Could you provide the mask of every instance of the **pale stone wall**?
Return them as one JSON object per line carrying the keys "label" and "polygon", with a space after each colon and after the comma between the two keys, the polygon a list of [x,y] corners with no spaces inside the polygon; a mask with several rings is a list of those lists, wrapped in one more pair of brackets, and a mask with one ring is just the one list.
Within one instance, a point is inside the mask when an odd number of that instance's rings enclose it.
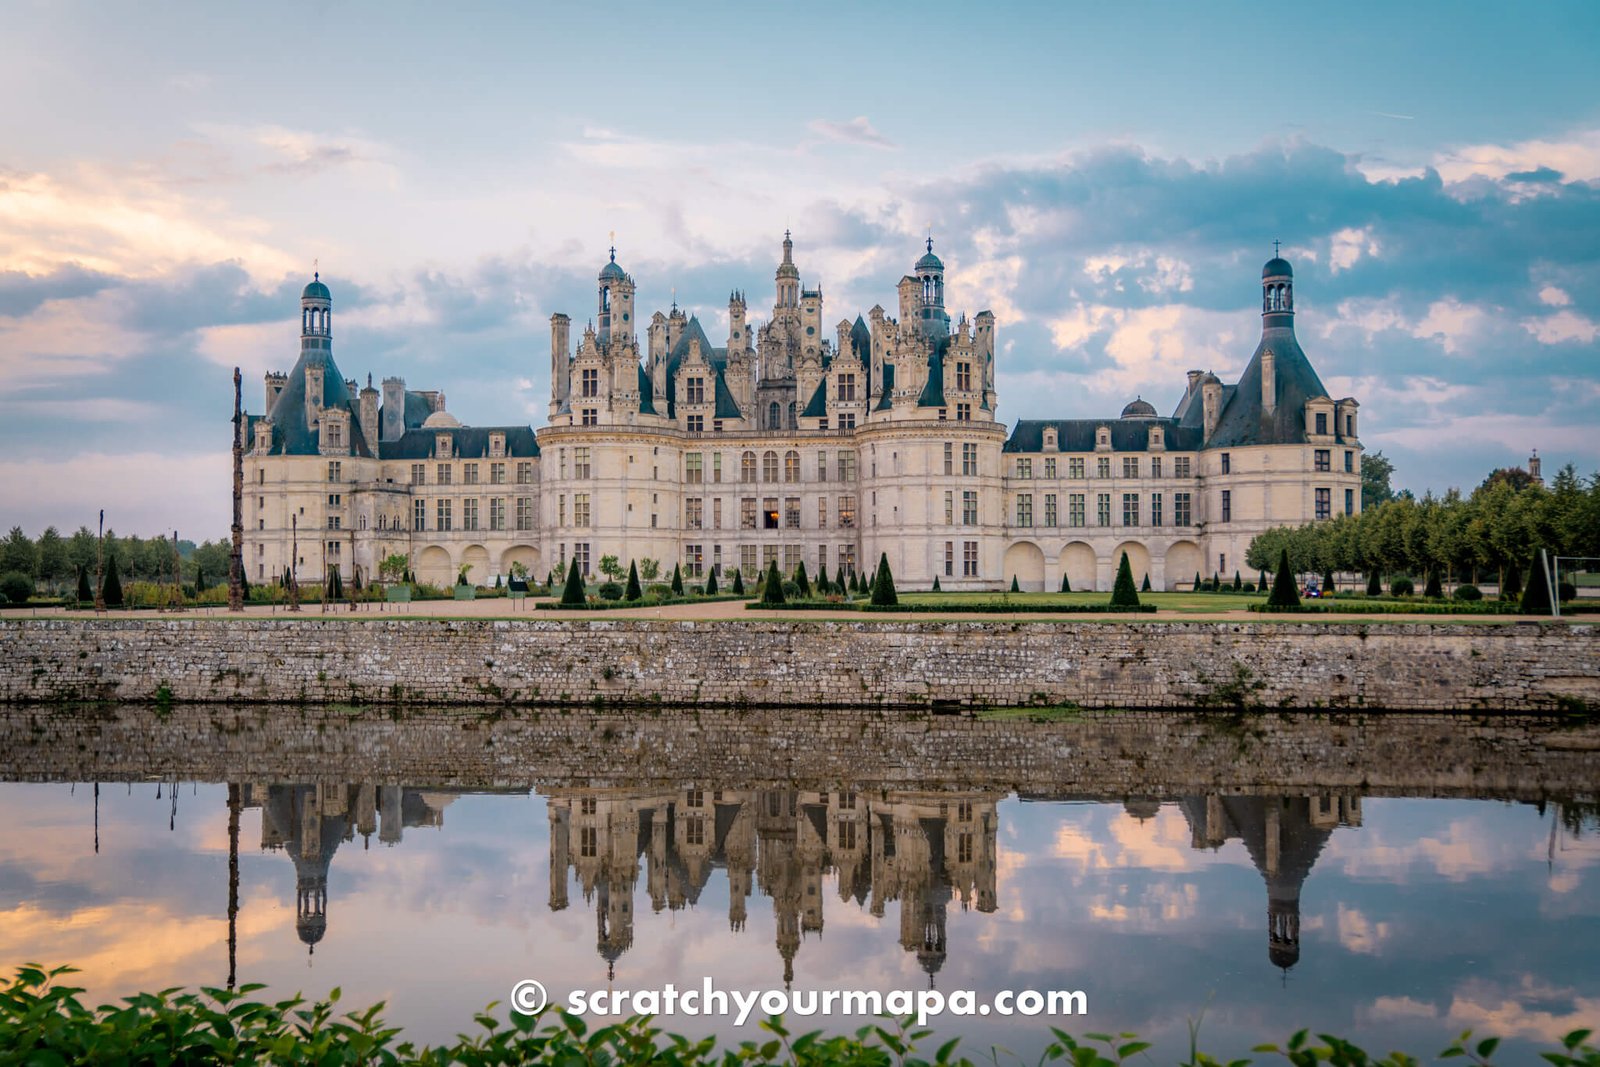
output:
{"label": "pale stone wall", "polygon": [[1076,703],[1088,707],[1184,708],[1212,702],[1302,708],[1463,709],[1549,710],[1570,699],[1600,705],[1600,630],[1588,624],[1424,625],[1035,622],[801,621],[214,619],[27,620],[0,622],[0,701],[55,701],[77,698],[196,701],[320,701],[467,704],[659,703],[668,705],[842,707],[877,705]]}

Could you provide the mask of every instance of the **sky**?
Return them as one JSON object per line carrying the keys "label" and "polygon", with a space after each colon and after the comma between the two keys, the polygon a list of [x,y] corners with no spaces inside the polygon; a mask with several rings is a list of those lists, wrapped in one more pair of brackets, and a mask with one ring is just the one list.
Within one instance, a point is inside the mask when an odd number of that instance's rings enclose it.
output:
{"label": "sky", "polygon": [[346,378],[403,376],[412,389],[439,389],[466,424],[543,424],[549,396],[549,315],[590,319],[608,245],[638,283],[641,316],[679,302],[722,343],[729,290],[745,290],[755,322],[766,320],[785,228],[807,287],[821,285],[827,323],[895,303],[895,285],[932,238],[945,263],[950,311],[997,314],[999,419],[1112,417],[1137,395],[1170,413],[1190,368],[1237,375],[1259,336],[1259,269],[1278,240],[1295,267],[1299,339],[1333,396],[1361,401],[1363,445],[1395,460],[1397,488],[1467,488],[1538,449],[1548,474],[1569,461],[1586,475],[1600,464],[1600,6],[1591,2],[1290,5],[1236,4],[453,4],[107,5],[11,0],[0,52],[0,396],[0,527],[91,526],[100,507],[118,532],[220,538],[227,533],[232,367],[243,368],[246,410],[263,410],[262,374],[291,368],[298,354],[298,292],[317,269],[334,294],[334,355]]}

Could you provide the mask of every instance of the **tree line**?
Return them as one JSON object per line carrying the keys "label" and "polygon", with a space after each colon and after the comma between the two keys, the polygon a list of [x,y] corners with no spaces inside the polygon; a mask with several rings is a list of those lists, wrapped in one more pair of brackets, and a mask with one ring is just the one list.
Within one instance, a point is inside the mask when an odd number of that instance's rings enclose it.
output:
{"label": "tree line", "polygon": [[1600,472],[1584,480],[1570,463],[1546,486],[1518,468],[1497,470],[1467,496],[1454,488],[1441,496],[1395,496],[1353,515],[1296,527],[1278,527],[1256,536],[1246,556],[1247,566],[1258,571],[1276,569],[1284,552],[1294,573],[1356,572],[1371,575],[1437,575],[1442,581],[1474,582],[1492,580],[1502,586],[1518,586],[1539,549],[1552,555],[1600,557]]}
{"label": "tree line", "polygon": [[[0,575],[22,574],[40,590],[58,594],[74,589],[81,566],[93,577],[98,559],[98,538],[86,525],[67,538],[52,525],[36,539],[30,539],[20,526],[14,526],[0,544]],[[173,580],[173,543],[170,537],[120,536],[110,529],[105,534],[104,549],[106,566],[113,556],[123,580],[160,582]],[[182,584],[192,585],[203,579],[207,587],[227,582],[231,542],[221,539],[198,544],[182,540],[178,541],[179,569]]]}

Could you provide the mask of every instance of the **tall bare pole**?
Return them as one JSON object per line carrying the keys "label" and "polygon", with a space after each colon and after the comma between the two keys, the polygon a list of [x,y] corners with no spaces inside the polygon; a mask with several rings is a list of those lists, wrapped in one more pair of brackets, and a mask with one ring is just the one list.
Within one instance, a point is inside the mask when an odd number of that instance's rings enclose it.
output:
{"label": "tall bare pole", "polygon": [[289,603],[289,610],[297,613],[300,609],[296,569],[298,555],[297,542],[297,514],[291,514],[292,533],[291,556],[287,573],[287,580]]}
{"label": "tall bare pole", "polygon": [[227,986],[230,990],[235,987],[237,974],[237,920],[239,909],[239,854],[241,786],[231,782],[228,786],[229,839],[228,922],[228,971]]}
{"label": "tall bare pole", "polygon": [[104,511],[102,508],[99,513],[99,539],[97,545],[97,563],[94,608],[97,613],[103,613],[107,610],[104,598],[103,569],[104,561]]}
{"label": "tall bare pole", "polygon": [[243,611],[242,506],[242,491],[243,481],[242,466],[243,442],[242,383],[240,368],[235,366],[233,377],[235,391],[232,455],[233,470],[232,501],[232,539],[229,568],[229,612],[239,612]]}

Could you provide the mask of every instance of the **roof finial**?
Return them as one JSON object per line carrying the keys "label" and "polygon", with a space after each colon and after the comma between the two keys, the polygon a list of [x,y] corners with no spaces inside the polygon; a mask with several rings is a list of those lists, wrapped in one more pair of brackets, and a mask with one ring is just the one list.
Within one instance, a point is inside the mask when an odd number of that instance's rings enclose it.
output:
{"label": "roof finial", "polygon": [[314,281],[320,279],[319,270],[319,259],[314,258]]}
{"label": "roof finial", "polygon": [[931,227],[931,223],[929,223],[927,229],[927,238],[926,247],[928,252],[931,253],[932,249]]}
{"label": "roof finial", "polygon": [[1279,259],[1279,253],[1280,241],[1276,240],[1274,242],[1274,257]]}
{"label": "roof finial", "polygon": [[614,263],[616,250],[615,245],[615,230],[609,232],[609,236],[611,244],[610,251],[610,262]]}

